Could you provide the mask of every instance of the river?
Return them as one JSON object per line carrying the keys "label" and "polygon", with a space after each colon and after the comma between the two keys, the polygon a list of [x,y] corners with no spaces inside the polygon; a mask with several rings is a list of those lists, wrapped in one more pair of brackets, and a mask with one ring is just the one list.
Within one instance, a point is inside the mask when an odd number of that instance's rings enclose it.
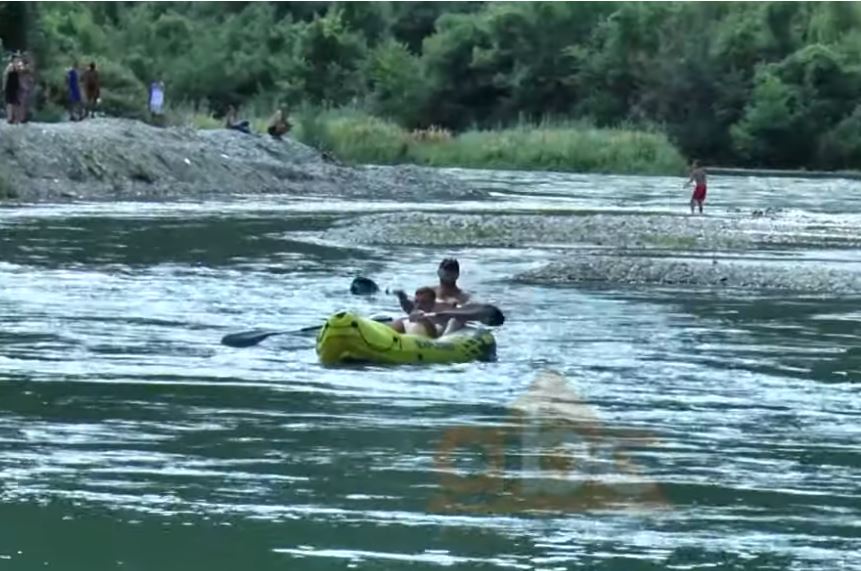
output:
{"label": "river", "polygon": [[[559,246],[438,249],[337,244],[322,237],[327,227],[375,211],[505,212],[594,211],[614,215],[687,211],[680,179],[449,171],[493,191],[489,199],[467,203],[341,202],[322,197],[262,197],[176,204],[138,203],[45,205],[0,210],[0,500],[0,569],[144,570],[397,569],[822,569],[861,569],[861,359],[858,296],[595,286],[545,288],[512,282],[511,276],[559,257]],[[434,281],[436,264],[445,255],[460,258],[463,286],[506,310],[507,322],[497,330],[497,362],[420,367],[323,369],[317,364],[311,336],[284,335],[243,350],[219,345],[223,334],[253,327],[301,328],[345,307],[366,313],[397,312],[394,297],[357,298],[347,292],[353,275],[367,275],[384,287],[410,289]],[[775,206],[789,216],[845,229],[861,224],[861,187],[856,181],[724,178],[713,181],[707,215]],[[753,254],[787,263],[836,265],[857,270],[861,253],[853,248],[811,248]],[[552,397],[564,401],[554,412],[531,416],[514,405]]]}

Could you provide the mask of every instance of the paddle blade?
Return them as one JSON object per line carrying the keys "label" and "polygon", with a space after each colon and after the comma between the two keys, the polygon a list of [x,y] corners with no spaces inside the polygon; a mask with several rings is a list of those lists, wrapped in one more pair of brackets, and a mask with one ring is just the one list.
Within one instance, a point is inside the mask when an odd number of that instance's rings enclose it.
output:
{"label": "paddle blade", "polygon": [[[270,336],[286,334],[316,333],[323,325],[313,325],[290,331],[257,329],[225,335],[221,340],[221,344],[236,348],[243,348],[253,346],[258,344]],[[376,321],[383,322],[393,321],[393,317],[383,315],[371,317]]]}
{"label": "paddle blade", "polygon": [[451,317],[459,319],[463,321],[478,321],[489,326],[499,326],[504,323],[505,317],[502,311],[496,306],[489,304],[471,304],[456,309],[439,312],[436,314],[442,317]]}
{"label": "paddle blade", "polygon": [[225,335],[220,342],[224,345],[237,348],[243,348],[253,346],[258,344],[270,336],[285,333],[281,331],[265,330],[254,330]]}
{"label": "paddle blade", "polygon": [[492,326],[499,326],[503,325],[505,321],[505,317],[502,311],[498,308],[489,304],[488,309],[488,313],[485,321],[483,322],[487,325]]}

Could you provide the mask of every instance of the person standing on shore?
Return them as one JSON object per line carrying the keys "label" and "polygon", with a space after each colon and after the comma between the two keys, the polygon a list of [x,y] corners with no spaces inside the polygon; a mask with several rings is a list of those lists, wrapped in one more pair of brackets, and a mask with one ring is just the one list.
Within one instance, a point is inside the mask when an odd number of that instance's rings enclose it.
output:
{"label": "person standing on shore", "polygon": [[91,62],[87,70],[82,74],[82,78],[84,86],[84,93],[86,101],[85,116],[90,117],[94,116],[100,96],[100,78],[94,62]]}
{"label": "person standing on shore", "polygon": [[69,108],[70,120],[74,121],[78,121],[82,119],[81,107],[82,101],[79,78],[78,63],[76,60],[71,67],[67,71],[67,82],[69,101]]}
{"label": "person standing on shore", "polygon": [[21,81],[19,61],[17,57],[12,57],[4,71],[3,78],[4,101],[6,105],[6,114],[8,123],[13,124],[18,122],[21,90]]}
{"label": "person standing on shore", "polygon": [[703,203],[705,200],[707,191],[706,176],[705,170],[700,166],[698,161],[694,160],[691,165],[691,169],[689,178],[682,188],[687,187],[691,182],[695,182],[695,187],[691,197],[690,206],[691,214],[694,214],[696,204],[701,215],[703,212]]}
{"label": "person standing on shore", "polygon": [[151,116],[151,121],[156,122],[160,124],[164,113],[165,89],[165,83],[160,79],[152,82],[150,86],[148,103]]}
{"label": "person standing on shore", "polygon": [[27,123],[29,120],[29,110],[35,84],[35,73],[32,61],[28,53],[24,53],[19,61],[19,74],[20,88],[17,123]]}

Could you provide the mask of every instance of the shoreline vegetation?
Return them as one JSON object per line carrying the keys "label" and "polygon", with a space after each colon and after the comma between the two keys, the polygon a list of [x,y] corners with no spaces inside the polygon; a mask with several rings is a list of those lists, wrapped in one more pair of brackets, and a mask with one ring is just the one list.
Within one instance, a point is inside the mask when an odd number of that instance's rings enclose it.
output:
{"label": "shoreline vegetation", "polygon": [[61,121],[70,107],[82,103],[76,86],[91,69],[97,72],[95,89],[85,102],[101,116],[146,120],[148,108],[172,126],[223,127],[223,116],[232,107],[260,133],[262,118],[287,108],[295,124],[291,136],[333,157],[352,163],[685,176],[686,163],[760,169],[842,176],[861,165],[861,107],[856,99],[861,85],[861,7],[850,3],[730,3],[450,2],[174,3],[0,3],[0,55],[23,54],[28,77],[24,115],[35,122]]}
{"label": "shoreline vegetation", "polygon": [[[289,118],[294,127],[286,137],[311,148],[306,151],[321,153],[323,160],[346,165],[416,166],[423,167],[511,170],[613,175],[686,176],[686,160],[665,135],[656,129],[637,129],[633,127],[597,128],[585,122],[547,120],[540,123],[522,122],[515,126],[492,129],[473,129],[457,134],[438,128],[408,131],[393,121],[374,116],[360,109],[336,109],[324,110],[304,106],[291,112]],[[848,170],[763,169],[705,164],[709,176],[861,180],[861,171]],[[180,105],[167,109],[162,121],[155,125],[143,119],[117,119],[168,131],[189,129],[202,133],[227,130],[223,118]],[[22,196],[10,175],[9,166],[0,161],[0,202]],[[253,114],[248,120],[253,136],[247,135],[250,149],[261,139],[271,139],[266,132],[268,118]],[[66,123],[60,117],[47,122],[34,121],[27,125],[7,127],[13,131],[24,131],[53,123]],[[285,157],[291,155],[293,147],[288,144],[284,148]],[[243,136],[233,141],[241,145]],[[274,139],[272,145],[281,146]]]}
{"label": "shoreline vegetation", "polygon": [[[457,133],[441,128],[407,130],[396,123],[359,110],[343,109],[321,111],[302,109],[290,114],[294,127],[289,136],[345,163],[384,165],[410,164],[418,166],[515,170],[538,170],[604,174],[685,175],[686,162],[680,151],[660,131],[629,128],[597,128],[585,122],[562,121],[522,122],[514,126],[491,129],[472,129]],[[175,121],[201,129],[222,129],[225,123],[211,115],[193,113]],[[251,118],[249,122],[254,133],[265,133],[266,118]]]}
{"label": "shoreline vegetation", "polygon": [[[473,129],[457,134],[438,128],[408,131],[393,121],[373,116],[361,110],[335,110],[323,111],[302,109],[290,115],[295,127],[289,136],[347,164],[408,165],[447,168],[462,168],[561,172],[591,174],[628,175],[687,176],[687,160],[665,134],[656,129],[638,129],[634,127],[598,128],[586,122],[565,121],[523,122],[515,126],[492,129]],[[711,165],[706,163],[705,168],[711,176],[755,176],[785,178],[837,178],[861,180],[861,170],[841,169],[837,170],[779,169]],[[224,121],[211,115],[182,111],[173,116],[174,126],[190,126],[201,130],[224,129]],[[248,120],[254,133],[265,134],[267,118],[256,117]]]}

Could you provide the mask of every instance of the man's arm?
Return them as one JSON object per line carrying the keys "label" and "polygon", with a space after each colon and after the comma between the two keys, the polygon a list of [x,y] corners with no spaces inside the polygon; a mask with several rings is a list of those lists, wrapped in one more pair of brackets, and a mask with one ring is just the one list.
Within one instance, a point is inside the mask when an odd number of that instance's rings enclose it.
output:
{"label": "man's arm", "polygon": [[424,328],[430,338],[439,338],[440,332],[435,323],[422,312],[417,312],[410,315],[411,321],[421,324]]}
{"label": "man's arm", "polygon": [[505,317],[501,310],[495,306],[488,304],[482,304],[474,303],[461,308],[436,312],[435,316],[439,318],[455,318],[464,321],[480,321],[486,325],[497,326],[501,325],[505,322]]}

